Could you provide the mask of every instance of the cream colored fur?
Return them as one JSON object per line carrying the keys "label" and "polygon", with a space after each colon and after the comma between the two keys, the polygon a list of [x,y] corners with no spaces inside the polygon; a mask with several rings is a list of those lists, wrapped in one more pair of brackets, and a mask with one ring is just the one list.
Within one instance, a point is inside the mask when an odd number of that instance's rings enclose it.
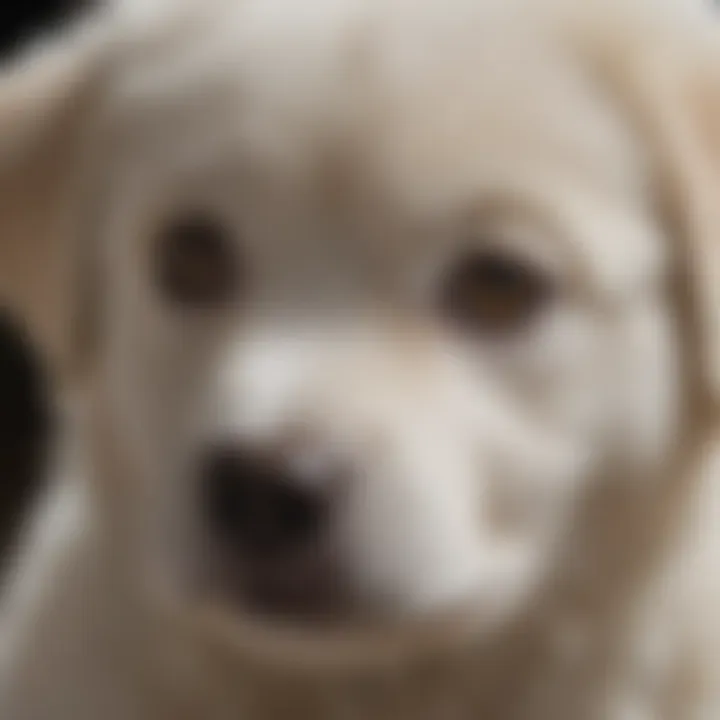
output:
{"label": "cream colored fur", "polygon": [[[0,609],[0,719],[5,720],[345,720],[712,720],[720,716],[720,475],[717,439],[720,384],[720,37],[703,10],[641,0],[176,0],[130,0],[99,12],[76,34],[38,48],[0,77],[0,297],[26,321],[56,380],[67,420],[55,458],[51,491],[28,529]],[[204,432],[232,431],[251,439],[273,438],[288,421],[306,424],[326,446],[347,447],[363,471],[363,495],[350,503],[339,541],[348,572],[390,621],[337,631],[274,628],[197,583],[207,569],[186,475]],[[453,340],[434,314],[431,283],[454,252],[491,237],[555,268],[567,293],[548,326],[499,349]],[[154,225],[174,207],[200,200],[212,203],[235,230],[269,306],[252,299],[243,313],[202,323],[184,321],[160,305],[147,280],[148,251]],[[525,513],[516,538],[496,521],[503,495],[514,491]]]}

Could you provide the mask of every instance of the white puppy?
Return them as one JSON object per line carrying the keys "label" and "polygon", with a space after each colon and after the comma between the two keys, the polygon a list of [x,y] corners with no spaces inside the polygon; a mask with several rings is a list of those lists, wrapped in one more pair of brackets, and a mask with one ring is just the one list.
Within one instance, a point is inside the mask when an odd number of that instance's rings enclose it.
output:
{"label": "white puppy", "polygon": [[720,582],[720,478],[712,469],[720,380],[720,44],[703,12],[637,0],[314,0],[137,0],[100,13],[72,37],[61,38],[8,69],[0,81],[0,293],[25,318],[61,387],[68,427],[57,452],[54,489],[25,540],[4,600],[0,665],[1,720],[127,720],[333,718],[540,720],[720,718]]}

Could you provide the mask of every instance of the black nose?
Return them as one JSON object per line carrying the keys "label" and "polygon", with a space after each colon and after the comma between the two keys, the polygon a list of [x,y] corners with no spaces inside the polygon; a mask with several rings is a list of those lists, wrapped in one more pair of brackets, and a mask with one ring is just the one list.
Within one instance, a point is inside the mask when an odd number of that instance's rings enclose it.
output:
{"label": "black nose", "polygon": [[328,510],[326,488],[311,488],[306,480],[290,472],[288,463],[279,459],[235,447],[220,447],[214,449],[207,457],[203,475],[203,487],[205,512],[212,531],[224,544],[243,553],[249,560],[289,554],[318,540],[326,525]]}

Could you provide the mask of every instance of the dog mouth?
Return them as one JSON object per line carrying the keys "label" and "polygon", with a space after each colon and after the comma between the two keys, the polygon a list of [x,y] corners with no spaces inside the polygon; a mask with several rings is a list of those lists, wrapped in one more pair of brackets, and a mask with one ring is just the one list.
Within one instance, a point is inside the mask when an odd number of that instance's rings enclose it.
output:
{"label": "dog mouth", "polygon": [[367,585],[358,579],[337,544],[322,536],[316,544],[282,553],[248,554],[247,550],[218,542],[217,538],[206,545],[208,563],[189,605],[170,601],[180,613],[180,620],[190,620],[190,627],[223,651],[242,657],[249,653],[256,659],[266,659],[272,666],[301,663],[305,668],[374,667],[378,663],[402,661],[408,654],[419,657],[457,649],[470,641],[495,630],[503,615],[486,606],[474,585],[465,592],[442,598],[428,606],[403,601],[398,591],[388,587],[382,593],[376,584]]}
{"label": "dog mouth", "polygon": [[394,667],[410,658],[436,657],[438,653],[458,651],[486,632],[487,623],[470,597],[429,612],[394,612],[353,592],[339,578],[336,571],[321,564],[305,574],[275,570],[252,574],[246,569],[225,576],[225,585],[195,597],[190,609],[185,603],[176,604],[170,597],[171,615],[204,644],[228,659],[252,657],[255,662],[268,663],[268,667],[318,669],[324,673],[376,669],[388,663]]}
{"label": "dog mouth", "polygon": [[357,607],[351,600],[351,595],[335,564],[318,553],[305,553],[305,557],[295,558],[291,563],[266,561],[259,566],[247,564],[228,581],[230,601],[241,611],[263,620],[283,625],[326,626],[344,624],[357,615]]}

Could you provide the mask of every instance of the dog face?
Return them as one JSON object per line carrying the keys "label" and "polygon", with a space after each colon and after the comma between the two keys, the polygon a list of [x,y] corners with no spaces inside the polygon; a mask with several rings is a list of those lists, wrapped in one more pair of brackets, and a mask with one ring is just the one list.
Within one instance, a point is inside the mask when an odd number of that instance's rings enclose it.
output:
{"label": "dog face", "polygon": [[678,261],[666,219],[658,214],[650,156],[625,110],[582,63],[559,28],[526,8],[457,3],[456,13],[428,4],[343,3],[299,10],[290,3],[248,3],[175,18],[176,25],[115,56],[96,117],[92,189],[84,188],[81,215],[92,214],[91,262],[97,304],[91,380],[81,383],[101,419],[88,430],[108,434],[123,473],[97,467],[100,483],[113,474],[115,507],[132,533],[133,562],[187,604],[219,601],[241,623],[276,621],[354,626],[422,621],[457,608],[488,626],[517,617],[581,556],[580,510],[600,485],[652,485],[675,455],[687,424],[688,366],[674,284]]}

